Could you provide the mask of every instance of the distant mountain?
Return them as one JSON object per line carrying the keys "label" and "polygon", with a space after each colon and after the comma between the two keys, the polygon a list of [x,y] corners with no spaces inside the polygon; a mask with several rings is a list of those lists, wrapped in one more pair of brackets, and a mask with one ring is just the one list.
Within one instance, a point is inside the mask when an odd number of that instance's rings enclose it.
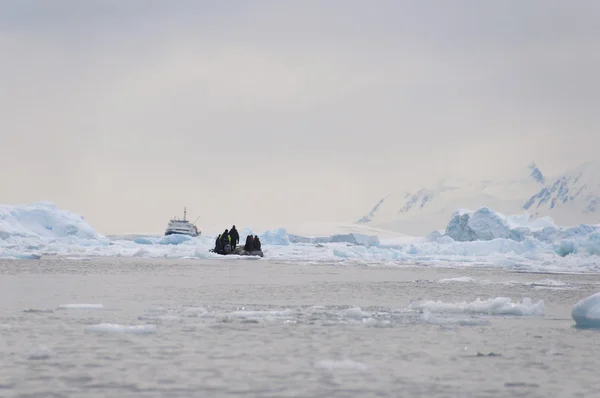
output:
{"label": "distant mountain", "polygon": [[593,224],[600,223],[600,163],[587,162],[563,174],[552,178],[546,177],[534,163],[528,166],[527,172],[521,177],[505,181],[483,181],[475,183],[465,180],[455,180],[443,179],[432,187],[420,189],[416,192],[406,192],[387,196],[379,200],[369,213],[359,219],[357,223],[414,235],[424,235],[434,230],[444,228],[450,219],[453,212],[461,208],[475,209],[485,206],[505,214],[521,214],[526,212],[534,216],[551,216],[559,225]]}

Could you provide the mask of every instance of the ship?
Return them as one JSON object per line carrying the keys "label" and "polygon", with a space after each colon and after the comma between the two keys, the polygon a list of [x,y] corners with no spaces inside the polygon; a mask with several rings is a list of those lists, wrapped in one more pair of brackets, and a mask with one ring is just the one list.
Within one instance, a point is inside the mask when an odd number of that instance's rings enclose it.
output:
{"label": "ship", "polygon": [[175,217],[169,221],[168,225],[165,231],[165,236],[176,234],[186,235],[194,237],[199,236],[201,233],[194,224],[189,222],[186,218],[187,214],[187,208],[184,207],[184,215],[183,220]]}

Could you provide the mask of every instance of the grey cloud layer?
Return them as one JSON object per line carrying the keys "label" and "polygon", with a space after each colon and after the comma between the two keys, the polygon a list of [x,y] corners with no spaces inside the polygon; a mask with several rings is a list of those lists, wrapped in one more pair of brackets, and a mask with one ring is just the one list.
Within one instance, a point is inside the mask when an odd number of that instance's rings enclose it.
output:
{"label": "grey cloud layer", "polygon": [[160,232],[166,219],[186,204],[208,223],[282,224],[309,219],[352,220],[390,190],[410,189],[448,174],[497,177],[518,171],[534,158],[545,171],[556,172],[594,155],[600,140],[598,130],[599,77],[600,7],[597,2],[522,1],[326,2],[233,1],[5,2],[0,13],[0,47],[5,61],[0,66],[2,120],[0,124],[2,203],[47,199],[83,214],[104,232]]}

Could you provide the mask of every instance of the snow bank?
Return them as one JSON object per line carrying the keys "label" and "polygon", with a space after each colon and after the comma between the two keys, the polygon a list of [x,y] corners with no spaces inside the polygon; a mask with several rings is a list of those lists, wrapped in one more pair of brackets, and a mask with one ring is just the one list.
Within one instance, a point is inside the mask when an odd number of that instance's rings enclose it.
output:
{"label": "snow bank", "polygon": [[575,321],[577,327],[584,328],[600,328],[600,292],[595,294],[581,300],[575,304],[572,310],[572,317]]}
{"label": "snow bank", "polygon": [[485,300],[477,299],[473,302],[447,303],[439,301],[426,301],[419,303],[411,303],[408,309],[425,310],[436,313],[465,313],[476,314],[499,315],[517,315],[521,316],[544,315],[544,301],[541,300],[534,304],[530,298],[525,298],[520,302],[512,302],[511,298],[503,297],[496,297],[496,298]]}

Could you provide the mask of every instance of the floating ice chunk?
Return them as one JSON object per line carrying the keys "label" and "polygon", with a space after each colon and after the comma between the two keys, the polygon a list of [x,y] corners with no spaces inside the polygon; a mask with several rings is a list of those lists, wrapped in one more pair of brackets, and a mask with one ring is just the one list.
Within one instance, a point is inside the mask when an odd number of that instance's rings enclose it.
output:
{"label": "floating ice chunk", "polygon": [[438,282],[443,283],[455,282],[464,283],[475,283],[476,281],[474,278],[470,277],[458,277],[454,278],[450,278],[442,279],[438,280]]}
{"label": "floating ice chunk", "polygon": [[30,308],[23,310],[23,312],[28,313],[53,313],[54,311],[50,309],[43,309]]}
{"label": "floating ice chunk", "polygon": [[31,350],[28,356],[28,359],[35,360],[46,359],[51,357],[54,356],[54,352],[48,348],[42,345],[38,345]]}
{"label": "floating ice chunk", "polygon": [[575,321],[577,327],[584,328],[600,328],[600,293],[597,293],[581,300],[574,305],[572,309],[572,317]]}
{"label": "floating ice chunk", "polygon": [[177,322],[182,321],[180,317],[176,315],[172,315],[166,314],[168,315],[146,315],[138,316],[137,318],[138,320],[156,322],[162,323],[163,322]]}
{"label": "floating ice chunk", "polygon": [[370,314],[362,310],[361,308],[355,307],[356,308],[352,308],[342,311],[342,316],[349,318],[359,319],[366,318],[370,317]]}
{"label": "floating ice chunk", "polygon": [[99,333],[117,333],[122,334],[126,333],[141,334],[152,334],[156,332],[156,325],[152,324],[142,325],[123,325],[117,324],[103,323],[89,326],[84,329],[88,332]]}
{"label": "floating ice chunk", "polygon": [[174,234],[172,235],[168,235],[160,239],[157,243],[163,245],[178,245],[189,241],[193,239],[191,236],[178,234]]}
{"label": "floating ice chunk", "polygon": [[363,370],[368,369],[366,365],[362,363],[348,359],[343,360],[322,360],[315,363],[315,367],[321,369],[325,369],[330,371],[338,369],[355,370]]}
{"label": "floating ice chunk", "polygon": [[104,308],[103,304],[64,304],[58,306],[58,309],[86,309],[84,310],[90,309],[95,310],[100,309],[104,309]]}
{"label": "floating ice chunk", "polygon": [[496,297],[496,298],[485,300],[477,299],[472,302],[450,303],[446,303],[439,301],[425,301],[421,303],[411,303],[408,309],[427,310],[431,312],[454,313],[466,313],[496,315],[518,315],[523,316],[540,315],[544,315],[544,301],[541,300],[534,304],[530,298],[525,298],[520,302],[517,303],[506,297]]}
{"label": "floating ice chunk", "polygon": [[203,307],[194,307],[190,308],[188,308],[183,312],[188,316],[201,316],[208,313],[207,309]]}
{"label": "floating ice chunk", "polygon": [[136,244],[147,245],[151,245],[154,243],[150,238],[144,237],[138,237],[134,239],[134,241]]}
{"label": "floating ice chunk", "polygon": [[132,256],[135,257],[143,257],[149,255],[150,253],[149,251],[143,248],[141,248],[133,252]]}
{"label": "floating ice chunk", "polygon": [[466,326],[476,326],[489,325],[489,321],[473,318],[472,317],[466,318],[442,317],[437,317],[433,315],[429,310],[425,309],[421,315],[421,319],[426,323],[430,324],[447,326],[451,325]]}
{"label": "floating ice chunk", "polygon": [[253,318],[278,317],[287,317],[291,316],[295,313],[287,308],[286,310],[276,311],[252,311],[244,310],[228,313],[228,316],[232,317]]}
{"label": "floating ice chunk", "polygon": [[525,283],[531,286],[537,286],[556,287],[562,287],[567,286],[569,285],[563,282],[550,279],[546,279],[535,282]]}
{"label": "floating ice chunk", "polygon": [[287,231],[283,228],[275,230],[269,230],[265,231],[261,236],[260,234],[260,239],[263,244],[274,245],[290,245],[290,240]]}

